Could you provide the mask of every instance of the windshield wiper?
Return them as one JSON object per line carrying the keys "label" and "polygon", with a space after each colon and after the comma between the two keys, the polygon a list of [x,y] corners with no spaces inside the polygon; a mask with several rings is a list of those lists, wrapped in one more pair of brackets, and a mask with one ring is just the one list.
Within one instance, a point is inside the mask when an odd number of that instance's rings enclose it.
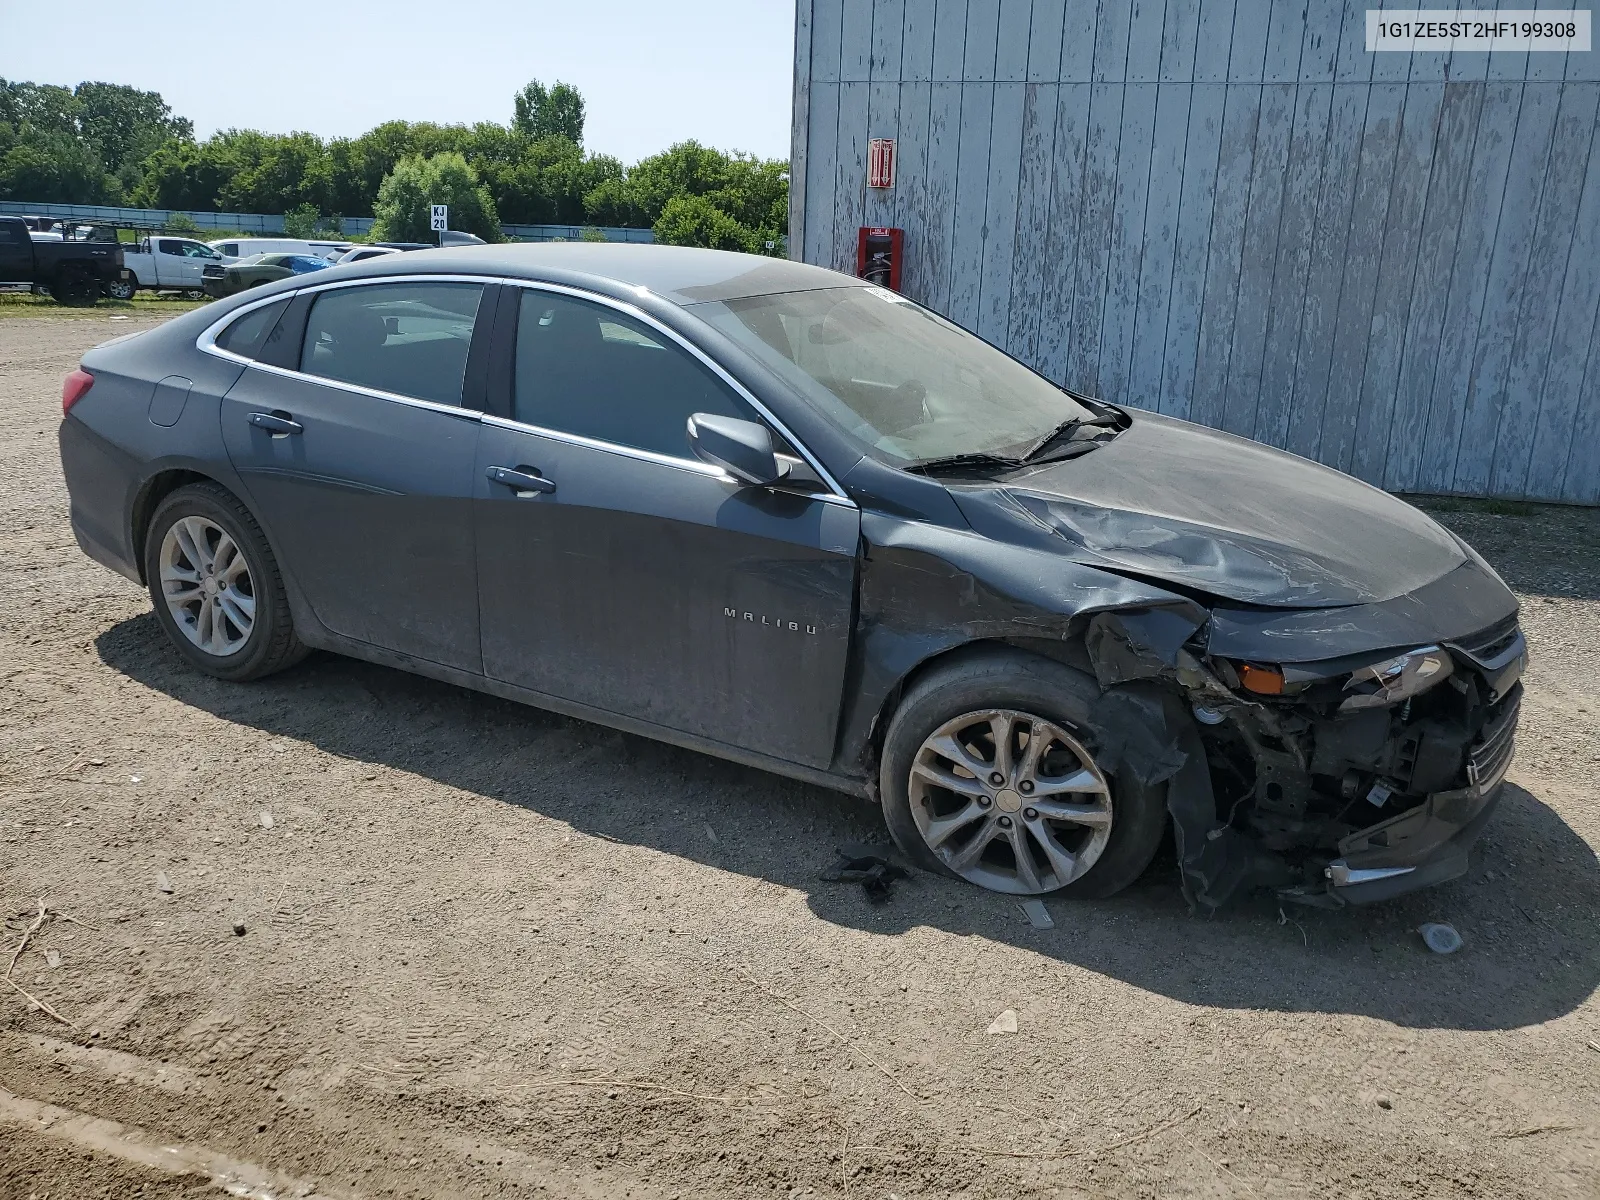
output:
{"label": "windshield wiper", "polygon": [[1019,459],[1004,457],[988,453],[961,453],[918,461],[907,465],[904,470],[927,474],[951,470],[982,468],[1011,470],[1023,465]]}
{"label": "windshield wiper", "polygon": [[[1110,414],[1087,417],[1073,417],[1061,423],[1041,438],[1035,441],[1020,457],[1021,462],[1025,463],[1034,459],[1045,449],[1061,439],[1070,435],[1080,428],[1093,427],[1114,428],[1118,423],[1117,417]],[[1091,447],[1099,443],[1087,441],[1084,445]]]}

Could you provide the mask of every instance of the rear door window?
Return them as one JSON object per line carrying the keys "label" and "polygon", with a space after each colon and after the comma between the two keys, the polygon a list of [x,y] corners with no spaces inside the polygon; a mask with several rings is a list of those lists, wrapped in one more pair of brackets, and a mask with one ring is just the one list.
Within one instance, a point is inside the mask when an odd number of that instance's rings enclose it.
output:
{"label": "rear door window", "polygon": [[301,370],[307,374],[451,406],[460,406],[467,358],[483,288],[481,284],[419,281],[337,288],[319,294],[310,310],[302,349]]}
{"label": "rear door window", "polygon": [[522,423],[679,458],[693,458],[686,433],[689,416],[702,412],[751,420],[758,419],[714,372],[666,336],[607,306],[558,294],[525,289],[521,297],[517,336],[513,416]]}
{"label": "rear door window", "polygon": [[288,298],[251,310],[228,325],[214,340],[218,348],[252,359],[258,359],[269,345],[273,344],[282,333],[278,328],[279,321],[289,302]]}

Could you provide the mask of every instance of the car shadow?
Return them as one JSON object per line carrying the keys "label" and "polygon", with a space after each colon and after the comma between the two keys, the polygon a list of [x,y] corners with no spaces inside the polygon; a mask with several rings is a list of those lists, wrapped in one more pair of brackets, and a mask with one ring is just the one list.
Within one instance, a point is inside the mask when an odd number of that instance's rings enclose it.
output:
{"label": "car shadow", "polygon": [[[172,649],[152,615],[120,622],[95,639],[101,660],[136,681],[224,719],[311,744],[343,758],[391,767],[568,823],[580,831],[646,847],[803,892],[819,919],[885,936],[924,926],[999,942],[1196,1005],[1369,1016],[1416,1028],[1509,1029],[1546,1022],[1575,1010],[1600,984],[1600,864],[1586,842],[1536,794],[1510,783],[1467,877],[1381,906],[1333,911],[1280,906],[1272,895],[1255,894],[1210,917],[1190,914],[1178,889],[1175,860],[1165,851],[1138,883],[1108,902],[1048,901],[1055,928],[1032,928],[1013,899],[920,872],[896,884],[889,899],[875,905],[857,885],[822,881],[840,845],[888,842],[878,812],[860,799],[387,668],[320,653],[281,675],[249,685],[226,684],[196,673]],[[1449,921],[1464,935],[1465,950],[1447,958],[1427,952],[1415,928],[1427,920]]]}

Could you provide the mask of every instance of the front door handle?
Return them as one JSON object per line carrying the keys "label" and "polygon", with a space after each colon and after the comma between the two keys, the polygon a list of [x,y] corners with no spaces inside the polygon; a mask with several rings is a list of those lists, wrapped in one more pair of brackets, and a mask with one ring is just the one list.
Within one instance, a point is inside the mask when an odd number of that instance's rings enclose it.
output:
{"label": "front door handle", "polygon": [[291,418],[271,413],[251,412],[248,417],[249,423],[270,432],[274,438],[303,433],[303,426]]}
{"label": "front door handle", "polygon": [[486,471],[486,475],[489,480],[514,489],[519,496],[529,496],[536,493],[551,494],[557,489],[555,483],[539,474],[531,473],[531,469],[515,469],[499,466],[489,466]]}

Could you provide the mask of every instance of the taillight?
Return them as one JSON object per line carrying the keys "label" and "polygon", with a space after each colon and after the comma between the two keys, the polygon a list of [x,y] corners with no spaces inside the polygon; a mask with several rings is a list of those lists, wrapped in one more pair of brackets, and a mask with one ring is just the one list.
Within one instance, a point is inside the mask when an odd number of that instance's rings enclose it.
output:
{"label": "taillight", "polygon": [[64,381],[62,391],[62,408],[64,416],[88,392],[95,382],[94,376],[80,368],[70,373]]}

